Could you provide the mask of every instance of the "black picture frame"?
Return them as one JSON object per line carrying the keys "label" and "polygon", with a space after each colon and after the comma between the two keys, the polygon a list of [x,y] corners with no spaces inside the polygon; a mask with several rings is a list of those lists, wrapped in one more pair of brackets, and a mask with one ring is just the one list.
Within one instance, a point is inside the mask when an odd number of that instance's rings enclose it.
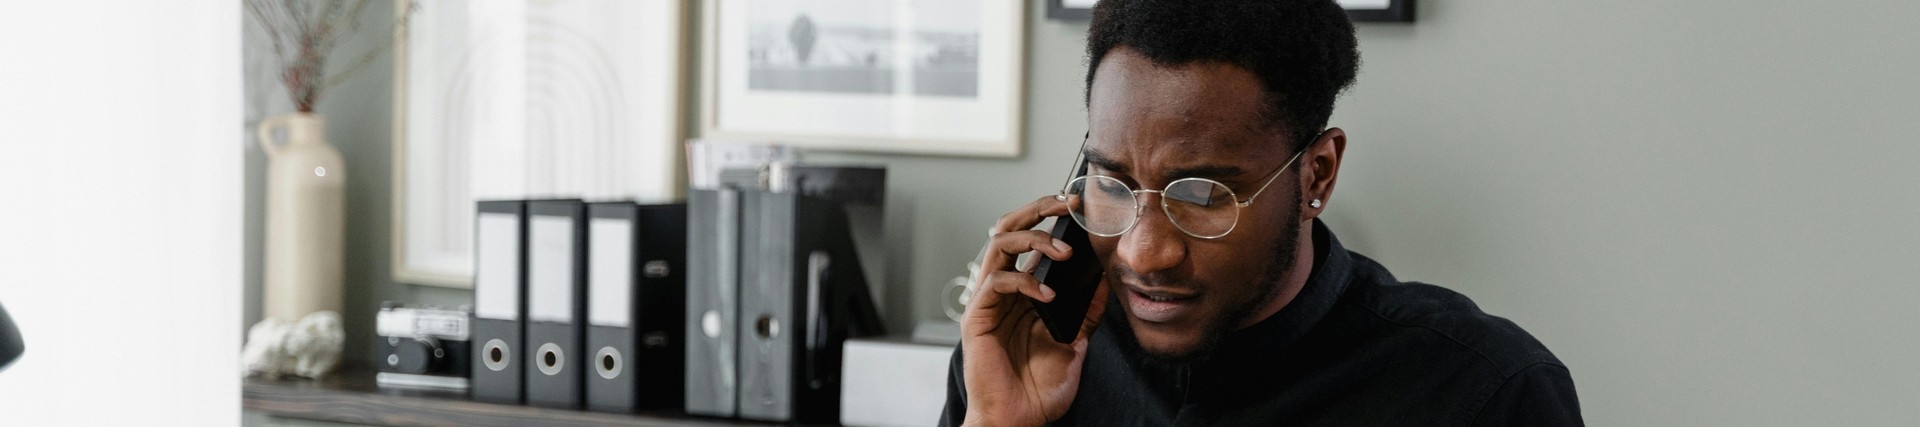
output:
{"label": "black picture frame", "polygon": [[1383,9],[1347,9],[1350,20],[1357,22],[1394,22],[1409,23],[1414,22],[1414,0],[1388,0],[1388,6]]}
{"label": "black picture frame", "polygon": [[1071,7],[1065,6],[1064,0],[1048,0],[1047,18],[1050,20],[1071,21],[1086,21],[1091,19],[1092,13],[1092,8],[1076,7]]}
{"label": "black picture frame", "polygon": [[[1388,0],[1388,6],[1383,9],[1349,9],[1348,13],[1351,20],[1355,22],[1397,22],[1410,23],[1414,21],[1414,0]],[[1090,20],[1092,15],[1092,8],[1070,7],[1064,5],[1064,0],[1048,0],[1047,18],[1051,20],[1068,21],[1083,21]]]}

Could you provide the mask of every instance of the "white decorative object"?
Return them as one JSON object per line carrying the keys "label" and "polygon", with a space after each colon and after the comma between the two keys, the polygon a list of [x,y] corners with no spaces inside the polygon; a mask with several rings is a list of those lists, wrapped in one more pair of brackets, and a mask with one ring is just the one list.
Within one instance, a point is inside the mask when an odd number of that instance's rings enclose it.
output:
{"label": "white decorative object", "polygon": [[947,383],[950,375],[949,367],[954,349],[953,344],[930,344],[880,339],[850,339],[845,342],[844,352],[840,424],[851,426],[910,426],[925,425],[939,418],[945,401]]}
{"label": "white decorative object", "polygon": [[685,0],[568,0],[476,2],[427,0],[413,2],[413,14],[396,39],[393,247],[395,281],[454,287],[472,287],[475,202],[482,199],[578,198],[668,201],[683,198],[681,107],[682,25]]}
{"label": "white decorative object", "polygon": [[809,147],[865,151],[1012,157],[1021,153],[1023,39],[1027,2],[1000,0],[835,0],[831,1],[707,0],[706,85],[703,137],[763,141]]}
{"label": "white decorative object", "polygon": [[331,311],[314,312],[295,323],[268,318],[250,328],[242,356],[243,370],[249,374],[258,374],[271,377],[294,376],[308,378],[319,378],[331,372],[338,364],[344,346],[344,336],[339,313]]}
{"label": "white decorative object", "polygon": [[[341,311],[343,295],[343,254],[346,175],[340,153],[325,142],[323,118],[311,112],[271,116],[259,125],[259,142],[268,159],[263,314],[267,318],[290,322],[320,311]],[[277,129],[284,129],[287,136],[283,144],[274,136]]]}

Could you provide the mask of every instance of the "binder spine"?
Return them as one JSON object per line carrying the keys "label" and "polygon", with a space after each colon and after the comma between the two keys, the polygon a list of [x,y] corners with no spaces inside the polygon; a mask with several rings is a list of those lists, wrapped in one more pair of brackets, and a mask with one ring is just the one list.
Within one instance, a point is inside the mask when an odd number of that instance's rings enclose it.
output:
{"label": "binder spine", "polygon": [[587,336],[581,353],[586,356],[584,366],[585,404],[588,409],[601,412],[630,413],[638,409],[641,402],[636,398],[636,376],[650,367],[636,363],[635,335],[639,324],[635,322],[635,313],[642,307],[637,304],[636,286],[640,273],[635,262],[647,256],[641,247],[643,233],[639,207],[630,202],[589,203],[587,215],[589,240]]}
{"label": "binder spine", "polygon": [[[526,293],[524,285],[527,278],[525,264],[527,233],[524,202],[519,201],[482,201],[477,203],[476,228],[476,275],[475,279],[476,309],[472,315],[471,352],[471,394],[475,400],[497,403],[519,404],[523,402],[525,381],[520,354],[525,342]],[[495,235],[505,230],[506,235]]]}
{"label": "binder spine", "polygon": [[527,340],[524,350],[526,377],[526,403],[536,406],[572,409],[581,407],[584,390],[584,364],[583,343],[585,339],[585,278],[587,244],[584,205],[576,199],[528,202],[529,244]]}
{"label": "binder spine", "polygon": [[643,206],[639,221],[640,239],[637,298],[635,307],[639,310],[635,325],[634,349],[635,379],[641,386],[636,392],[640,407],[647,409],[681,409],[685,403],[686,340],[685,335],[687,290],[688,206],[684,204]]}
{"label": "binder spine", "polygon": [[686,312],[684,318],[685,365],[684,387],[685,411],[691,414],[726,417],[736,416],[738,394],[735,325],[739,313],[738,309],[741,209],[741,193],[731,190],[695,190],[689,196],[687,255],[688,263]]}

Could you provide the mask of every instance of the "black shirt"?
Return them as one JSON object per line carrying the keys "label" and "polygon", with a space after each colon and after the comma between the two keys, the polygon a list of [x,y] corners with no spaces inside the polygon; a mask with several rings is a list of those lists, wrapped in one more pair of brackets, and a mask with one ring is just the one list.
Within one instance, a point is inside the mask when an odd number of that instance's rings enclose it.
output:
{"label": "black shirt", "polygon": [[[1380,263],[1344,249],[1320,221],[1313,221],[1316,260],[1313,274],[1294,300],[1270,317],[1227,336],[1205,361],[1182,365],[1148,364],[1134,340],[1123,309],[1110,309],[1091,339],[1077,396],[1064,416],[1052,424],[1105,426],[1228,425],[1554,426],[1583,425],[1569,369],[1535,339],[1511,321],[1482,312],[1465,296],[1438,286],[1398,282]],[[960,352],[955,349],[943,425],[960,425],[967,409]]]}

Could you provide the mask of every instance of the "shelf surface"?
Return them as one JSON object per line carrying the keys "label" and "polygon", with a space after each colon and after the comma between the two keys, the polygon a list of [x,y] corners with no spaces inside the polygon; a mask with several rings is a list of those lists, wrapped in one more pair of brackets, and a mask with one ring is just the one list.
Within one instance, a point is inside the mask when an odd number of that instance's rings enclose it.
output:
{"label": "shelf surface", "polygon": [[328,378],[320,380],[248,378],[243,381],[242,400],[244,409],[281,417],[376,425],[407,426],[733,426],[766,425],[738,420],[697,417],[675,412],[619,414],[486,403],[469,400],[466,392],[380,388],[375,386],[372,369],[350,366]]}

